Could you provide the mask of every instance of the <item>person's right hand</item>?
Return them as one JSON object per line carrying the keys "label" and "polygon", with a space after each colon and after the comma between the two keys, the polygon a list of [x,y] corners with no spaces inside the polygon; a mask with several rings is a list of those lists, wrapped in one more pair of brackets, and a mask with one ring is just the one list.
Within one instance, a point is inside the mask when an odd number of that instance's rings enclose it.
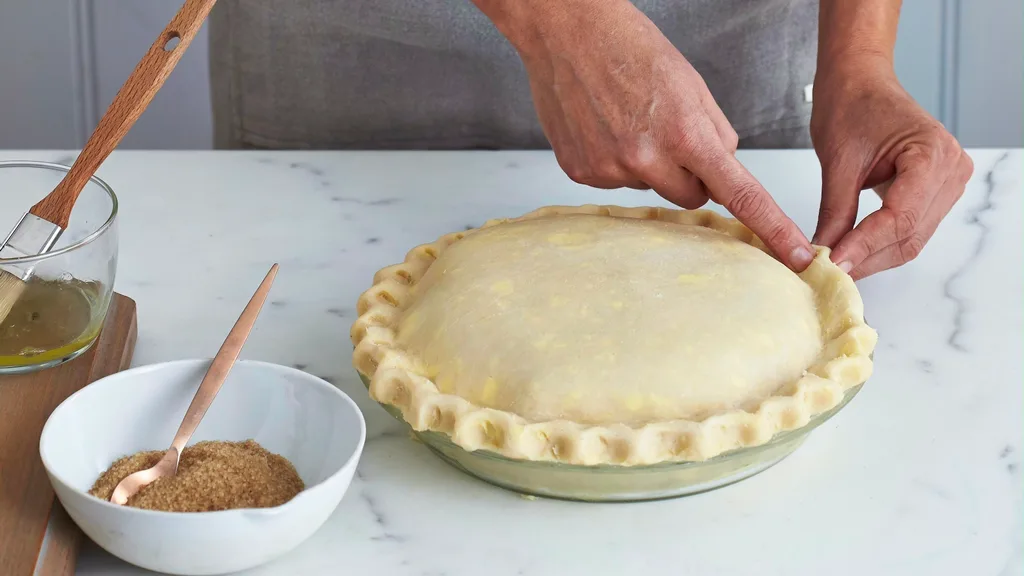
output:
{"label": "person's right hand", "polygon": [[700,207],[710,199],[722,205],[750,229],[790,268],[801,272],[813,258],[810,243],[795,224],[782,212],[769,194],[735,157],[738,136],[716,103],[702,78],[657,27],[627,0],[513,0],[509,3],[492,0],[477,0],[519,52],[528,72],[538,116],[561,167],[573,181],[600,188],[651,188],[672,203],[689,209]]}

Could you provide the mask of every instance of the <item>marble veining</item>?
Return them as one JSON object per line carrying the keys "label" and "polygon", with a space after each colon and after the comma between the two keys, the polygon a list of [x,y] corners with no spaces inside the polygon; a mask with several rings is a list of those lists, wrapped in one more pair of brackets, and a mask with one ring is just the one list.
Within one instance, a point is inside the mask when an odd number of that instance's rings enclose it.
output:
{"label": "marble veining", "polygon": [[971,266],[985,250],[989,229],[983,218],[985,214],[995,208],[994,202],[997,189],[995,180],[998,168],[1010,158],[1010,152],[1004,152],[983,175],[984,189],[981,200],[978,206],[969,210],[965,220],[966,224],[980,229],[974,245],[974,250],[961,266],[956,269],[943,284],[943,292],[945,297],[954,303],[955,309],[952,322],[953,327],[947,341],[949,346],[960,352],[966,352],[965,344],[961,340],[961,335],[964,329],[964,318],[969,310],[969,301],[956,293],[955,286],[958,280],[970,271]]}
{"label": "marble veining", "polygon": [[380,534],[376,536],[372,536],[370,539],[378,542],[383,541],[400,543],[405,541],[405,537],[390,532],[388,522],[386,517],[377,503],[375,497],[370,494],[365,488],[365,475],[361,472],[357,470],[356,477],[359,481],[360,497],[365,503],[369,511],[380,530]]}
{"label": "marble veining", "polygon": [[[134,364],[212,355],[272,261],[282,263],[273,294],[242,356],[290,365],[328,379],[354,399],[367,417],[368,441],[350,492],[322,529],[292,554],[245,576],[362,574],[413,576],[652,574],[835,576],[1014,576],[1024,571],[1021,477],[1023,306],[1024,153],[1020,150],[971,150],[977,171],[965,194],[917,260],[905,267],[860,282],[868,318],[880,335],[874,375],[856,399],[785,461],[757,476],[727,488],[684,499],[632,505],[588,505],[519,497],[465,476],[440,461],[372,400],[351,368],[349,335],[356,300],[378,268],[400,261],[411,247],[498,217],[516,216],[544,204],[610,203],[666,206],[654,194],[627,190],[593,190],[571,183],[546,152],[115,152],[99,171],[121,198],[121,245],[117,289],[139,302],[139,336]],[[809,234],[816,219],[821,175],[812,151],[743,152],[739,158]],[[145,574],[87,544],[77,564],[82,576]],[[68,162],[73,158],[63,151],[1,151],[0,158]],[[861,217],[880,204],[874,195],[864,194]]]}

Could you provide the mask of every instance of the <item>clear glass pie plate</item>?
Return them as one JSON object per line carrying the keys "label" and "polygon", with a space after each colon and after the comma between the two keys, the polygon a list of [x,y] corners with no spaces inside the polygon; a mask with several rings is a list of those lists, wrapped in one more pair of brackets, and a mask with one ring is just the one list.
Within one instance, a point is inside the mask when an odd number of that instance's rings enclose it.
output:
{"label": "clear glass pie plate", "polygon": [[[766,444],[734,450],[701,462],[672,462],[643,466],[621,466],[609,465],[587,466],[511,459],[486,450],[468,451],[456,445],[444,433],[412,430],[413,434],[443,460],[463,472],[496,486],[526,495],[590,502],[632,502],[671,498],[705,492],[743,480],[769,468],[796,450],[814,429],[825,422],[850,402],[860,389],[861,385],[848,389],[840,403],[832,409],[814,416],[804,427],[777,434]],[[384,405],[389,414],[404,423],[401,412],[393,407]],[[368,379],[360,374],[363,383],[369,387]]]}

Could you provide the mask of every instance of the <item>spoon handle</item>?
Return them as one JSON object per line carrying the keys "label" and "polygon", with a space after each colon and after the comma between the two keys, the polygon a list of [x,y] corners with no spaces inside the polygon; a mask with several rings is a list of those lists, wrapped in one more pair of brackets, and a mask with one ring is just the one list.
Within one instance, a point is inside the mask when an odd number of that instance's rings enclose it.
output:
{"label": "spoon handle", "polygon": [[278,270],[278,264],[275,263],[243,311],[213,360],[188,409],[171,445],[180,454],[198,426],[219,391],[250,333],[266,299]]}
{"label": "spoon handle", "polygon": [[216,0],[186,0],[176,15],[152,45],[130,75],[109,106],[67,174],[49,195],[31,208],[30,213],[59,226],[62,230],[67,228],[71,211],[79,194],[101,164],[116,147],[145,110],[176,65],[203,24]]}

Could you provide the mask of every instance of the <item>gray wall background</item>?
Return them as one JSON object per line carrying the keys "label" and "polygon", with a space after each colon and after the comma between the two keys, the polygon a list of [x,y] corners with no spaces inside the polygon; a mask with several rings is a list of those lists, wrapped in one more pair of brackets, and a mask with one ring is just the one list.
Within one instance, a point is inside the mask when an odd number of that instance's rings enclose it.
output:
{"label": "gray wall background", "polygon": [[[0,148],[41,149],[79,149],[136,62],[181,4],[174,0],[0,0]],[[904,0],[897,50],[897,72],[911,94],[954,133],[965,146],[1024,146],[1024,11],[1021,0]],[[204,29],[121,147],[151,149],[207,149],[212,143],[207,57],[208,45]]]}

